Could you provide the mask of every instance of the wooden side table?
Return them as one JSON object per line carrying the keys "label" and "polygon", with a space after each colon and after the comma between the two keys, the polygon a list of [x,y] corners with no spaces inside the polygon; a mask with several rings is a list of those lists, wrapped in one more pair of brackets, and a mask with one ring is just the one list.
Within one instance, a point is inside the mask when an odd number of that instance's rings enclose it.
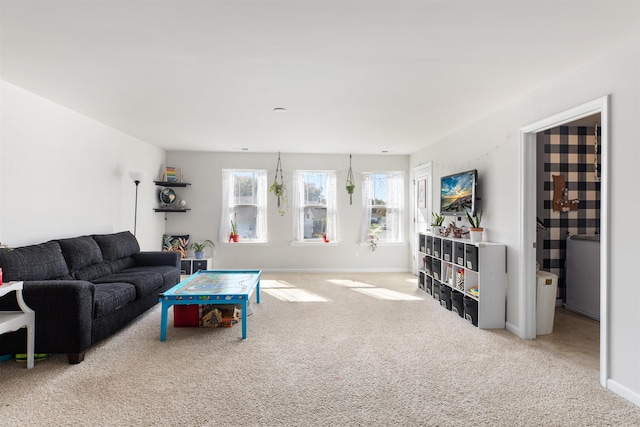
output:
{"label": "wooden side table", "polygon": [[27,331],[27,368],[30,369],[34,367],[34,348],[35,326],[35,312],[27,306],[23,298],[22,289],[23,291],[23,281],[9,282],[0,284],[0,297],[14,291],[16,292],[16,299],[20,308],[23,311],[0,311],[0,334],[16,331],[21,328],[26,327]]}

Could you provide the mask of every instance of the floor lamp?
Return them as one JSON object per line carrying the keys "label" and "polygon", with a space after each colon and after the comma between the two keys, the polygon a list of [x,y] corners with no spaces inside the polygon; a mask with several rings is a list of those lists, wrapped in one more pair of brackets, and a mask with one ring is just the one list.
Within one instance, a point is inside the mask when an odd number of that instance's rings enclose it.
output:
{"label": "floor lamp", "polygon": [[136,187],[135,198],[134,222],[134,236],[136,236],[137,220],[137,213],[138,191],[138,187],[140,182],[146,177],[146,173],[140,172],[129,172],[130,179],[131,178],[134,182]]}

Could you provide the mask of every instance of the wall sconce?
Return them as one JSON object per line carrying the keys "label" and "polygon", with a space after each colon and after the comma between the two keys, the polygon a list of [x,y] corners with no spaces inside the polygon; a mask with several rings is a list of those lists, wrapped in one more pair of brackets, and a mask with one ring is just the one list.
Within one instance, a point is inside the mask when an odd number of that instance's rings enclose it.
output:
{"label": "wall sconce", "polygon": [[140,182],[146,177],[146,173],[140,172],[129,172],[130,179],[131,178],[134,182],[136,187],[135,196],[134,222],[134,236],[136,236],[137,222],[137,213],[138,191],[138,187]]}

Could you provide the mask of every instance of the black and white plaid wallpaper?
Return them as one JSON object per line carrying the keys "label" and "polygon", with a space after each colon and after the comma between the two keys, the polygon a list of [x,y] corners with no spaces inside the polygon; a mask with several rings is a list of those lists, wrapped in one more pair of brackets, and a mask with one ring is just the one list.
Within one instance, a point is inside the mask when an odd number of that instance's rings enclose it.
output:
{"label": "black and white plaid wallpaper", "polygon": [[[544,143],[544,218],[542,218],[546,230],[539,230],[538,241],[543,237],[543,262],[540,269],[556,274],[558,278],[558,298],[564,298],[564,291],[566,239],[569,235],[580,234],[600,234],[600,182],[596,179],[594,165],[596,136],[594,135],[595,127],[571,126],[561,126],[545,131],[542,136]],[[578,211],[563,212],[553,211],[553,195],[554,187],[552,175],[563,175],[568,189],[568,199],[579,199]]]}

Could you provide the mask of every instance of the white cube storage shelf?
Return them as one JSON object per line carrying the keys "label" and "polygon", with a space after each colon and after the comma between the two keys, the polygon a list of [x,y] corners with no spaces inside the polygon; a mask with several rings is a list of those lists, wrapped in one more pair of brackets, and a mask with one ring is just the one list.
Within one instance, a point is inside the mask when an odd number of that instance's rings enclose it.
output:
{"label": "white cube storage shelf", "polygon": [[212,270],[212,258],[203,258],[199,259],[193,258],[181,258],[181,275],[190,275],[195,273],[201,270]]}
{"label": "white cube storage shelf", "polygon": [[[482,329],[501,329],[505,327],[506,280],[506,245],[489,242],[472,242],[468,239],[461,239],[439,236],[428,233],[419,233],[418,257],[419,267],[418,287],[440,301],[443,294],[447,300],[442,306],[456,311],[463,310],[462,317]],[[464,309],[458,304],[449,303],[448,298],[459,300],[461,293],[464,297]]]}

